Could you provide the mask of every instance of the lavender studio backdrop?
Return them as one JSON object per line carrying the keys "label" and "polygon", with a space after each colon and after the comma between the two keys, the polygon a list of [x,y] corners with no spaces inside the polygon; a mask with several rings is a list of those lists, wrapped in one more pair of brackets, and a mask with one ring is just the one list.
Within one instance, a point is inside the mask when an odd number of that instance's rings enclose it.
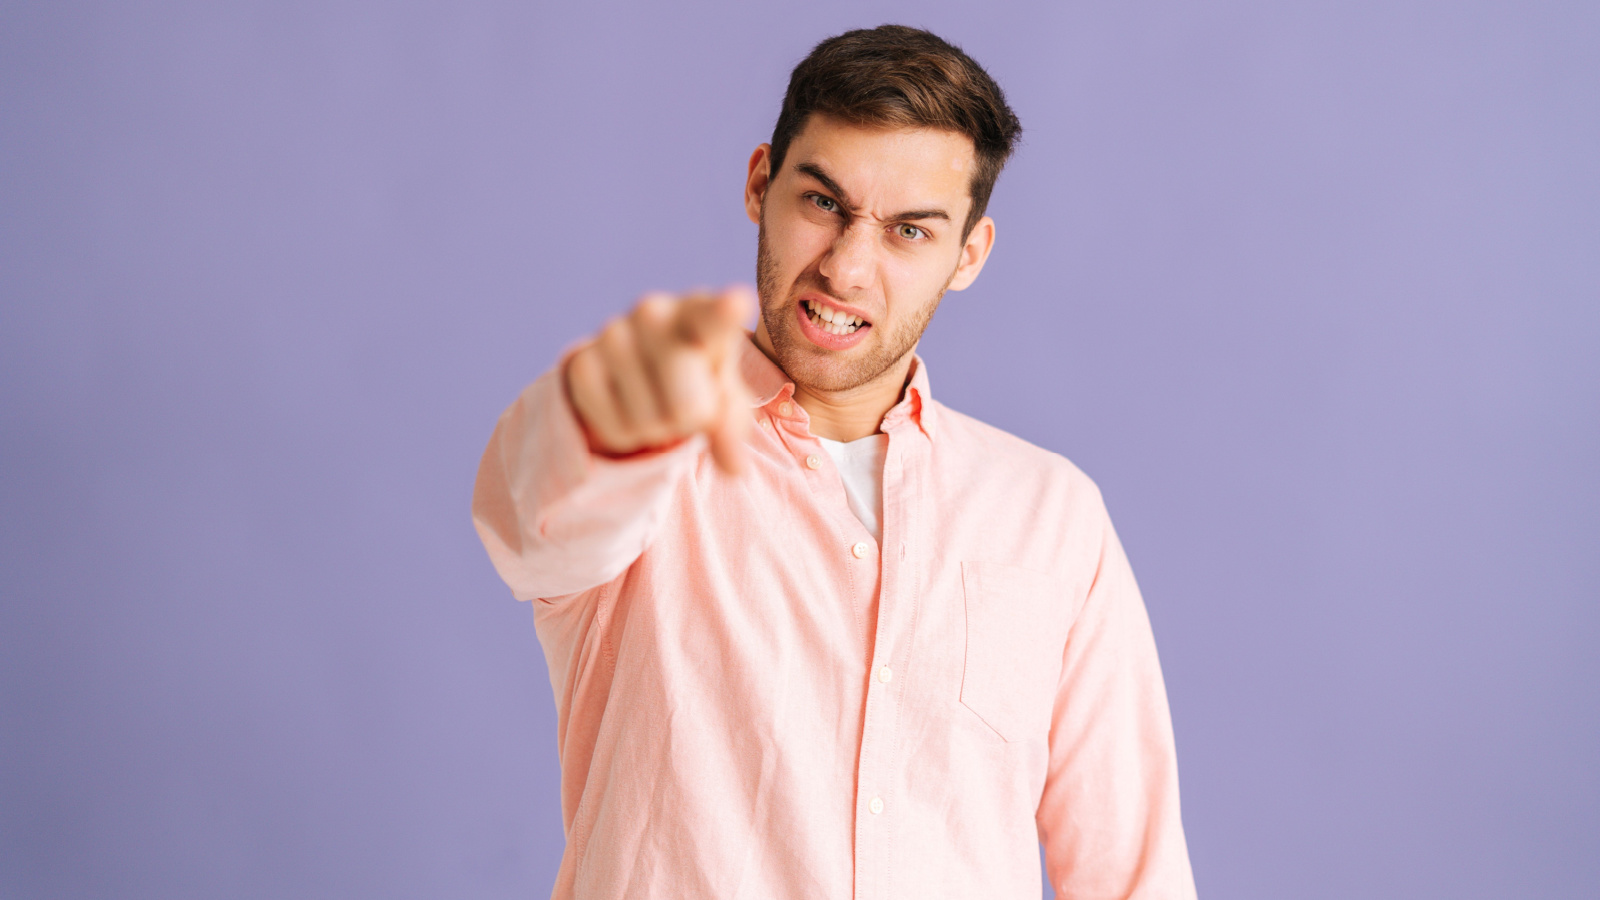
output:
{"label": "lavender studio backdrop", "polygon": [[788,70],[816,40],[849,27],[902,20],[941,31],[992,69],[1024,121],[1027,141],[995,194],[999,246],[976,288],[947,298],[922,348],[944,401],[1073,458],[1101,483],[1142,581],[1173,701],[1190,846],[1202,896],[1221,898],[1600,897],[1600,7],[1593,3],[1319,2],[713,5],[275,2],[251,3],[18,3],[0,6],[0,895],[9,898],[484,898],[545,896],[562,849],[552,697],[530,616],[494,577],[468,522],[470,482],[495,415],[566,346],[644,291],[751,279],[755,236],[739,204],[746,155],[769,133]]}

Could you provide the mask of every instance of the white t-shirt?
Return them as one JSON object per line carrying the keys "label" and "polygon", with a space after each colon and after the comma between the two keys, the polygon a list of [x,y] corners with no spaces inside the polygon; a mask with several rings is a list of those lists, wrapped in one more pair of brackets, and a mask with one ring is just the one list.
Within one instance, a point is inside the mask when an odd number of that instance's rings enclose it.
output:
{"label": "white t-shirt", "polygon": [[840,442],[818,437],[841,474],[850,509],[877,542],[881,544],[882,476],[889,436],[883,432],[850,442]]}

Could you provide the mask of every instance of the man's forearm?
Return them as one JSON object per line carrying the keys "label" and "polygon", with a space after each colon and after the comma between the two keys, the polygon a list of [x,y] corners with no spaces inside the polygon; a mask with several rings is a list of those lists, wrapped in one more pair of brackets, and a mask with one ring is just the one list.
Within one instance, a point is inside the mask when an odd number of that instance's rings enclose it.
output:
{"label": "man's forearm", "polygon": [[636,454],[625,459],[611,459],[594,454],[564,392],[559,365],[527,387],[500,418],[479,466],[473,501],[473,521],[495,567],[519,600],[550,599],[573,594],[609,581],[631,564],[649,543],[675,485],[704,449],[704,439],[691,439],[665,452]]}

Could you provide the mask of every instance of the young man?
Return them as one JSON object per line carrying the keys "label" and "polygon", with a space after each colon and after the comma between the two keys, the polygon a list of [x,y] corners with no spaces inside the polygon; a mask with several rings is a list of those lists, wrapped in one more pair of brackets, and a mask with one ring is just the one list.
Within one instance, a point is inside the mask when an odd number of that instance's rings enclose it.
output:
{"label": "young man", "polygon": [[980,274],[996,235],[984,205],[1021,128],[992,79],[961,51],[927,32],[887,25],[825,40],[795,69],[771,143],[756,148],[747,169],[746,210],[759,227],[757,331],[743,331],[749,298],[734,290],[718,296],[649,296],[529,387],[501,418],[478,472],[473,518],[495,565],[517,598],[532,601],[555,692],[567,842],[555,898],[1039,898],[1038,842],[1045,844],[1049,878],[1062,898],[1187,898],[1195,893],[1180,821],[1171,723],[1146,611],[1094,484],[1066,460],[938,404],[915,348],[945,289],[964,289]]}

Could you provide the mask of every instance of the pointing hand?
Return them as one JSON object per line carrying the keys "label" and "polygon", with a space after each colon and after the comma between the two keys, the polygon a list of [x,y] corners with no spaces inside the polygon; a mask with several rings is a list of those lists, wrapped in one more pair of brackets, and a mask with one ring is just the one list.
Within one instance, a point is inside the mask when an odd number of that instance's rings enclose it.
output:
{"label": "pointing hand", "polygon": [[709,434],[712,457],[726,472],[741,472],[745,451],[742,439],[751,422],[751,396],[739,373],[739,359],[747,338],[743,327],[756,301],[751,289],[735,286],[717,294],[645,295],[628,314],[608,321],[597,337],[569,356],[564,375],[566,389],[595,453],[617,455],[671,445],[698,433]]}

